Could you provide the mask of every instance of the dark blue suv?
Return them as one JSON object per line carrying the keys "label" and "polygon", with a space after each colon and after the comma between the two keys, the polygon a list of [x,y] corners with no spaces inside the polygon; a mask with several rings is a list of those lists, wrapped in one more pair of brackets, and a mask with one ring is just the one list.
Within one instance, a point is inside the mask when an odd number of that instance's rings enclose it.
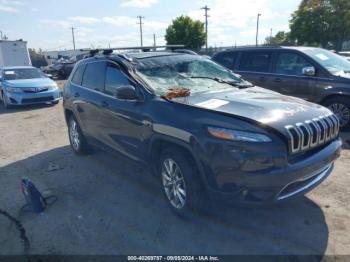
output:
{"label": "dark blue suv", "polygon": [[252,204],[277,203],[304,194],[322,182],[332,171],[334,162],[339,155],[341,147],[338,118],[327,108],[298,99],[282,95],[250,84],[228,70],[209,59],[196,55],[172,52],[144,52],[124,54],[111,54],[108,50],[101,54],[96,54],[77,63],[64,89],[64,110],[69,132],[70,143],[74,151],[79,154],[86,153],[90,146],[97,146],[111,152],[118,152],[134,160],[151,167],[160,184],[169,206],[179,214],[186,214],[189,210],[198,208],[209,200],[239,202]]}
{"label": "dark blue suv", "polygon": [[225,50],[214,54],[213,60],[233,71],[239,74],[245,79],[256,85],[287,95],[298,97],[311,102],[317,103],[329,108],[336,114],[340,121],[341,130],[350,131],[350,62],[344,58],[332,52],[320,48],[306,47],[250,47],[248,48],[237,48]]}

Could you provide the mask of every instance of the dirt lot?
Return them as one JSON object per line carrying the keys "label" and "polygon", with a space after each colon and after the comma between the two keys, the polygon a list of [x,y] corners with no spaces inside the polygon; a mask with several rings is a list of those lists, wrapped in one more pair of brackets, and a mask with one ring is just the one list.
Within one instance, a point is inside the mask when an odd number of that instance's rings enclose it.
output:
{"label": "dirt lot", "polygon": [[[232,254],[321,254],[335,255],[350,254],[350,173],[350,152],[346,145],[332,175],[320,186],[306,196],[288,205],[265,209],[248,209],[218,206],[209,214],[199,215],[191,220],[183,220],[173,215],[163,202],[156,183],[147,172],[130,161],[98,151],[89,156],[80,157],[73,154],[69,146],[61,102],[58,106],[37,106],[5,111],[1,104],[0,109],[0,207],[19,219],[26,231],[30,244],[30,254]],[[58,201],[40,215],[18,212],[25,201],[20,191],[19,183],[22,176],[26,176],[33,180],[40,190],[58,196]],[[23,246],[16,227],[0,215],[0,254],[22,254]],[[51,164],[57,165],[58,171],[48,171]],[[345,140],[350,138],[350,134],[343,134]]]}

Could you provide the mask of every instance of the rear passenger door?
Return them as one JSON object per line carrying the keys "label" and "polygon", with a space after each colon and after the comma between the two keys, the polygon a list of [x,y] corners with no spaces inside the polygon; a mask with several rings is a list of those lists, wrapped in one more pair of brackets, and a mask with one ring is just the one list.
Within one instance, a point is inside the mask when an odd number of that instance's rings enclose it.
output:
{"label": "rear passenger door", "polygon": [[103,94],[105,79],[106,61],[100,60],[99,61],[87,63],[85,69],[82,79],[82,84],[80,89],[75,93],[76,99],[75,105],[79,115],[84,127],[85,134],[90,138],[99,139],[101,136],[101,120],[102,114],[103,102],[104,92]]}
{"label": "rear passenger door", "polygon": [[286,95],[295,96],[306,100],[310,100],[314,94],[316,80],[314,76],[307,76],[303,74],[303,68],[308,67],[315,67],[306,57],[297,52],[293,51],[279,51],[276,55],[276,61],[273,70],[273,78],[271,84],[272,89]]}
{"label": "rear passenger door", "polygon": [[270,83],[271,79],[271,72],[273,55],[272,51],[265,50],[259,51],[242,51],[239,59],[239,63],[235,71],[242,76],[242,78],[249,81],[255,85],[262,87],[269,88]]}

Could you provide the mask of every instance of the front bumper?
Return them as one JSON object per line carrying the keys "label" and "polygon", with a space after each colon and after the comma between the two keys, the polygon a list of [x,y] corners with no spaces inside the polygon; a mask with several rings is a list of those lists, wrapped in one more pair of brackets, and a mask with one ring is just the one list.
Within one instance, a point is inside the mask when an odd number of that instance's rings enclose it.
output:
{"label": "front bumper", "polygon": [[[253,204],[268,204],[282,202],[297,197],[306,193],[313,189],[328,177],[333,169],[335,160],[340,156],[342,143],[339,138],[321,149],[297,161],[291,162],[286,159],[286,163],[277,167],[275,166],[265,170],[250,172],[241,169],[243,165],[239,167],[232,162],[236,169],[227,169],[227,164],[215,163],[215,167],[212,174],[216,183],[216,188],[210,187],[208,189],[209,194],[216,202],[221,200],[238,203]],[[269,155],[268,150],[264,155]]]}
{"label": "front bumper", "polygon": [[58,89],[47,91],[35,93],[16,93],[6,92],[5,100],[6,98],[9,105],[25,105],[36,104],[45,103],[56,102],[61,98],[61,94],[59,89]]}

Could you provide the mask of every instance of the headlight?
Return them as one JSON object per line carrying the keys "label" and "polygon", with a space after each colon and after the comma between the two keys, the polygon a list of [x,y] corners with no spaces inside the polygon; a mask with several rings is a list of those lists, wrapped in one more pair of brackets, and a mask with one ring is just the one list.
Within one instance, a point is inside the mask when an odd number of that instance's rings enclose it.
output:
{"label": "headlight", "polygon": [[51,85],[47,87],[49,91],[55,90],[59,87],[55,84],[54,84],[52,85]]}
{"label": "headlight", "polygon": [[11,87],[6,87],[6,89],[5,87],[6,91],[13,93],[21,93],[22,91],[22,89],[21,88]]}
{"label": "headlight", "polygon": [[250,132],[234,130],[222,128],[214,127],[208,127],[208,131],[212,136],[223,139],[236,141],[255,142],[271,142],[271,139],[267,136],[262,134]]}

